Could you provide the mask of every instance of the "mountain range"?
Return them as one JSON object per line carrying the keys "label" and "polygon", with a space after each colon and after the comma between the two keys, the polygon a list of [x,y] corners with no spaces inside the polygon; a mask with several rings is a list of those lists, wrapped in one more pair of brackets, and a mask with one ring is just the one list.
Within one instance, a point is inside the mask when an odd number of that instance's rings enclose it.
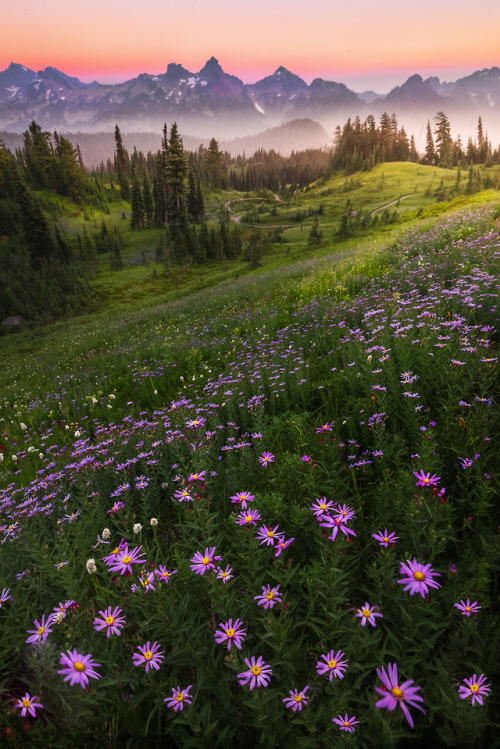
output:
{"label": "mountain range", "polygon": [[312,118],[328,129],[343,123],[348,116],[397,112],[398,117],[418,116],[420,122],[442,110],[452,119],[459,116],[467,129],[481,115],[486,124],[500,120],[500,68],[494,67],[475,72],[452,83],[442,82],[436,76],[425,79],[415,74],[384,96],[371,91],[358,94],[343,84],[316,78],[308,85],[303,79],[281,66],[272,74],[252,84],[245,84],[237,77],[225,72],[213,56],[198,73],[191,72],[179,64],[170,63],[165,73],[157,75],[143,74],[120,84],[85,83],[52,67],[36,72],[13,62],[0,75],[0,129],[13,132],[23,132],[33,118],[45,129],[90,132],[111,131],[117,122],[124,131],[157,131],[166,123],[177,122],[184,133],[225,138],[242,137],[299,118]]}

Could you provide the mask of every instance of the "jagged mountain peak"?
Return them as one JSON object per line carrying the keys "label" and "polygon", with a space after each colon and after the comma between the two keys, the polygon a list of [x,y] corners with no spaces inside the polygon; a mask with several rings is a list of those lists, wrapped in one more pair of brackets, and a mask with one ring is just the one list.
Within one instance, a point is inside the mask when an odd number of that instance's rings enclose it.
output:
{"label": "jagged mountain peak", "polygon": [[199,71],[198,75],[203,78],[207,79],[212,79],[224,75],[224,72],[217,59],[213,55],[206,63],[204,67]]}

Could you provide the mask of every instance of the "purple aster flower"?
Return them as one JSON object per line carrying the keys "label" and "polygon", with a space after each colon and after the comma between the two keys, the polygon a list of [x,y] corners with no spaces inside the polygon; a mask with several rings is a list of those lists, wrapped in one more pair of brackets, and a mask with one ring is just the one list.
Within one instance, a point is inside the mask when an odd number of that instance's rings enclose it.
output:
{"label": "purple aster flower", "polygon": [[[129,577],[132,573],[132,564],[144,564],[146,560],[142,557],[140,557],[142,546],[136,547],[130,551],[127,544],[123,549],[119,551],[111,562],[107,562],[110,571],[120,571],[121,575],[125,574]],[[102,560],[106,561],[107,557]]]}
{"label": "purple aster flower", "polygon": [[271,588],[269,584],[268,586],[262,586],[262,594],[254,597],[254,600],[257,600],[259,606],[264,606],[265,609],[273,607],[275,603],[279,603],[282,601],[282,597],[279,592],[280,585],[275,586],[277,587]]}
{"label": "purple aster flower", "polygon": [[280,532],[276,532],[279,526],[277,525],[273,528],[270,526],[268,527],[264,525],[259,528],[257,532],[257,538],[260,542],[260,544],[264,544],[273,546],[275,541],[276,540],[280,540],[284,534]]}
{"label": "purple aster flower", "polygon": [[399,537],[396,536],[394,532],[391,533],[390,534],[386,528],[383,534],[381,530],[371,536],[379,542],[380,546],[388,547],[389,543],[394,544]]}
{"label": "purple aster flower", "polygon": [[78,605],[75,601],[71,600],[67,600],[65,603],[61,602],[53,608],[53,612],[52,617],[55,614],[62,614],[64,619],[66,616],[67,610],[73,607],[77,607]]}
{"label": "purple aster flower", "polygon": [[240,504],[242,509],[246,509],[247,506],[247,502],[254,501],[255,497],[248,492],[238,492],[238,493],[230,497],[233,504]]}
{"label": "purple aster flower", "polygon": [[206,471],[202,471],[198,473],[196,472],[191,474],[188,478],[188,484],[189,482],[198,481],[205,481],[206,479]]}
{"label": "purple aster flower", "polygon": [[161,565],[156,569],[155,569],[154,573],[157,577],[165,582],[165,584],[168,584],[170,579],[172,575],[177,574],[178,570],[171,570],[162,565]]}
{"label": "purple aster flower", "polygon": [[331,423],[326,423],[320,426],[320,427],[316,429],[316,434],[322,433],[328,431],[332,431],[332,428],[335,423],[333,420]]}
{"label": "purple aster flower", "polygon": [[339,726],[340,730],[346,731],[351,733],[355,733],[355,725],[360,723],[359,722],[354,715],[350,719],[347,712],[343,718],[340,713],[338,718],[333,718],[332,722]]}
{"label": "purple aster flower", "polygon": [[316,665],[317,670],[319,675],[329,673],[329,679],[331,682],[334,676],[340,679],[344,678],[344,671],[348,668],[347,660],[341,660],[346,656],[340,649],[335,655],[333,650],[326,654],[322,655],[321,657],[324,661],[319,660]]}
{"label": "purple aster flower", "polygon": [[95,671],[95,667],[100,667],[100,664],[94,662],[91,655],[84,655],[77,653],[76,648],[71,651],[67,651],[68,655],[61,653],[60,664],[65,667],[57,671],[64,676],[64,681],[69,681],[71,686],[75,684],[80,684],[83,689],[89,684],[89,677],[97,679],[102,677]]}
{"label": "purple aster flower", "polygon": [[267,685],[272,675],[272,668],[264,662],[262,656],[259,656],[257,660],[253,655],[251,659],[245,658],[245,663],[249,669],[237,675],[241,686],[246,685],[250,680],[250,691],[256,686],[258,687]]}
{"label": "purple aster flower", "polygon": [[216,631],[214,635],[216,642],[220,644],[227,641],[228,652],[230,650],[233,642],[237,649],[241,649],[243,640],[246,636],[246,629],[241,629],[242,622],[237,618],[233,624],[232,618],[229,621],[219,625],[221,631]]}
{"label": "purple aster flower", "polygon": [[280,556],[283,551],[295,540],[295,538],[291,538],[287,540],[286,541],[284,537],[277,540],[275,547],[275,556],[276,558]]}
{"label": "purple aster flower", "polygon": [[465,604],[463,600],[461,600],[460,603],[455,603],[454,606],[465,616],[470,617],[471,613],[477,614],[482,607],[476,602],[471,604],[469,598]]}
{"label": "purple aster flower", "polygon": [[390,711],[394,710],[398,703],[399,703],[411,728],[415,727],[409,711],[407,705],[414,707],[425,713],[425,711],[417,702],[423,702],[423,698],[416,693],[422,688],[418,686],[411,686],[414,682],[412,679],[404,682],[400,685],[398,680],[397,665],[388,663],[388,674],[384,668],[377,670],[377,674],[383,684],[382,688],[375,687],[375,691],[383,697],[374,704],[378,708],[386,708]]}
{"label": "purple aster flower", "polygon": [[416,486],[424,486],[437,485],[441,477],[437,477],[436,475],[430,476],[430,472],[425,474],[422,469],[420,472],[414,472],[414,476],[418,479]]}
{"label": "purple aster flower", "polygon": [[366,626],[367,622],[374,627],[376,626],[376,622],[375,617],[383,617],[382,613],[378,613],[379,606],[372,606],[366,601],[364,607],[356,610],[355,618],[361,618],[361,626]]}
{"label": "purple aster flower", "polygon": [[120,501],[116,501],[110,510],[108,510],[108,515],[112,515],[125,507],[124,502]]}
{"label": "purple aster flower", "polygon": [[194,498],[187,489],[178,489],[174,494],[174,498],[178,499],[179,502],[188,501],[194,501]]}
{"label": "purple aster flower", "polygon": [[138,647],[138,653],[134,653],[132,658],[133,662],[133,665],[138,666],[145,664],[145,670],[147,674],[150,666],[159,671],[161,661],[164,659],[164,651],[158,652],[161,646],[156,640],[151,647],[150,640],[144,645]]}
{"label": "purple aster flower", "polygon": [[482,674],[477,678],[475,673],[471,678],[462,680],[468,686],[459,686],[459,695],[461,699],[465,699],[470,696],[472,696],[472,706],[477,701],[479,705],[483,705],[483,696],[487,696],[490,691],[491,684],[484,684],[487,677]]}
{"label": "purple aster flower", "polygon": [[164,702],[167,703],[167,707],[173,709],[174,711],[183,710],[184,705],[192,705],[192,698],[188,691],[193,687],[190,685],[182,690],[181,690],[179,686],[176,688],[172,688],[172,696],[164,699]]}
{"label": "purple aster flower", "polygon": [[329,514],[325,514],[321,519],[325,521],[320,523],[321,527],[324,527],[332,529],[332,534],[329,539],[334,542],[338,534],[339,530],[343,533],[348,537],[349,535],[356,536],[356,533],[351,529],[346,526],[344,519],[340,516],[333,517]]}
{"label": "purple aster flower", "polygon": [[148,573],[144,570],[141,571],[140,583],[146,595],[149,590],[156,590],[154,583],[155,579],[155,574],[153,571]]}
{"label": "purple aster flower", "polygon": [[262,518],[258,510],[247,510],[249,509],[241,511],[236,520],[236,524],[241,525],[256,525],[256,522]]}
{"label": "purple aster flower", "polygon": [[262,466],[266,467],[268,463],[274,462],[275,456],[273,455],[269,452],[263,452],[261,456],[258,459]]}
{"label": "purple aster flower", "polygon": [[14,706],[17,709],[21,709],[21,716],[25,717],[28,712],[34,719],[36,716],[36,708],[43,708],[43,705],[35,701],[40,698],[36,695],[31,698],[30,693],[26,692],[25,696],[17,701]]}
{"label": "purple aster flower", "polygon": [[232,569],[228,564],[225,571],[220,567],[217,568],[217,579],[222,579],[223,583],[224,584],[234,576],[230,573],[232,573]]}
{"label": "purple aster flower", "polygon": [[441,587],[440,584],[433,580],[433,576],[438,576],[441,574],[434,572],[430,564],[423,565],[417,562],[415,557],[413,561],[407,560],[407,564],[401,562],[400,570],[400,574],[405,576],[396,582],[404,585],[404,591],[409,590],[410,594],[420,593],[424,599],[428,591],[429,586],[435,588]]}
{"label": "purple aster flower", "polygon": [[309,699],[306,695],[309,686],[307,686],[300,692],[296,689],[289,692],[290,696],[282,700],[287,708],[292,710],[294,712],[301,711],[303,706],[306,706]]}
{"label": "purple aster flower", "polygon": [[32,635],[25,640],[26,643],[37,643],[41,641],[45,641],[52,630],[50,626],[53,620],[53,614],[49,614],[46,620],[43,614],[41,624],[38,620],[34,620],[33,625],[34,623],[35,629],[33,630],[28,630],[27,634]]}
{"label": "purple aster flower", "polygon": [[314,514],[317,519],[321,519],[324,514],[336,509],[336,504],[332,501],[327,501],[325,496],[321,499],[316,499],[314,504],[309,508]]}
{"label": "purple aster flower", "polygon": [[10,589],[3,588],[1,593],[0,596],[0,609],[2,608],[2,604],[6,602],[8,600],[13,598],[10,594]]}
{"label": "purple aster flower", "polygon": [[203,575],[207,570],[215,567],[214,560],[221,560],[221,556],[215,556],[216,547],[205,548],[204,556],[201,552],[196,552],[191,561],[190,569],[197,574]]}
{"label": "purple aster flower", "polygon": [[338,505],[336,512],[332,513],[335,520],[340,519],[345,523],[351,519],[355,518],[355,513],[354,509],[344,504],[343,506]]}
{"label": "purple aster flower", "polygon": [[107,632],[106,632],[108,639],[112,633],[120,637],[121,631],[127,619],[123,616],[119,616],[122,614],[122,610],[117,606],[113,611],[111,606],[104,610],[100,610],[99,614],[102,618],[97,617],[94,621],[94,628],[96,631],[100,631],[106,628]]}

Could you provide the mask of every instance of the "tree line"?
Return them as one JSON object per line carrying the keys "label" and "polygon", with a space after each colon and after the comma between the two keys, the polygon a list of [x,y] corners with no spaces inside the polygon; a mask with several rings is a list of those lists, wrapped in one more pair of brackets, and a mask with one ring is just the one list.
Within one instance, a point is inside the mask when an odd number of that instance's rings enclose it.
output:
{"label": "tree line", "polygon": [[430,121],[427,121],[425,153],[419,154],[416,148],[414,136],[408,135],[403,127],[399,127],[396,114],[389,115],[385,111],[381,116],[378,127],[373,115],[369,115],[363,122],[357,116],[353,121],[349,118],[343,127],[337,126],[334,137],[334,148],[329,167],[329,173],[340,171],[350,174],[359,171],[367,171],[379,163],[395,161],[408,161],[447,168],[458,167],[467,168],[472,165],[483,164],[487,166],[500,163],[500,149],[493,150],[491,142],[483,131],[481,116],[478,120],[477,131],[477,140],[470,137],[465,149],[459,136],[454,141],[451,135],[451,126],[449,118],[442,112],[438,112],[434,119],[434,131]]}

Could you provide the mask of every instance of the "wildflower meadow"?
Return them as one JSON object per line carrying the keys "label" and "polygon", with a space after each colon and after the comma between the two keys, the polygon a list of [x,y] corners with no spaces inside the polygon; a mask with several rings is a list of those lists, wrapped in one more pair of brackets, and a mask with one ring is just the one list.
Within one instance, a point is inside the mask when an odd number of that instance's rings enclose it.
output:
{"label": "wildflower meadow", "polygon": [[58,362],[31,372],[30,387],[16,392],[15,381],[1,400],[0,445],[0,744],[31,747],[380,747],[494,746],[498,742],[500,635],[499,594],[500,573],[498,326],[500,235],[492,208],[467,209],[401,235],[346,284],[330,282],[327,270],[308,294],[292,294],[291,280],[282,298],[264,294],[188,310],[174,319],[159,310],[154,321],[72,359],[61,352]]}

